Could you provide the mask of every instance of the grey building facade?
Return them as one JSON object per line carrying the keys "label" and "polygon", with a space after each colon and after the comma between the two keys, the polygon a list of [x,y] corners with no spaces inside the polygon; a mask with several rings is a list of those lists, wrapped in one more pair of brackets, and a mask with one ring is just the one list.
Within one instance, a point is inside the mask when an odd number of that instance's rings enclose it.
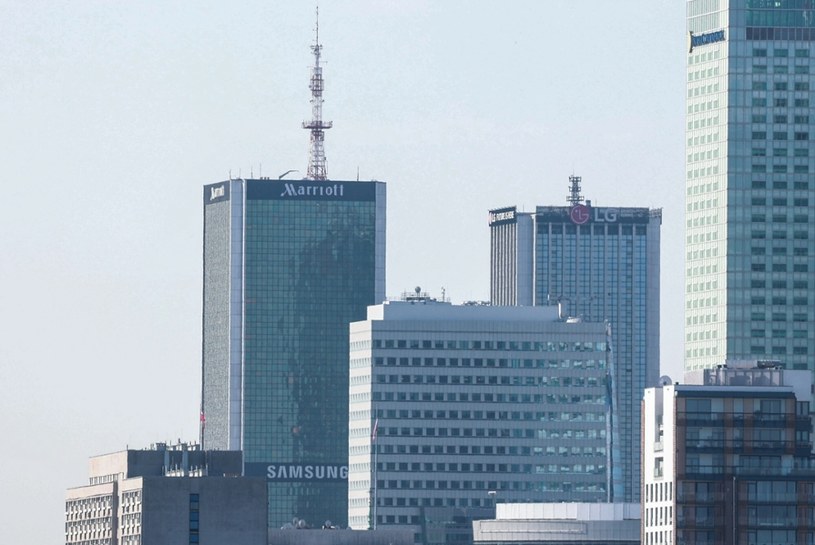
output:
{"label": "grey building facade", "polygon": [[316,523],[327,519],[346,527],[347,501],[348,323],[364,318],[366,307],[385,299],[385,184],[380,182],[244,180],[240,179],[204,186],[204,255],[202,441],[207,448],[243,449],[246,475],[261,475],[269,480],[269,526],[276,529],[296,517]]}
{"label": "grey building facade", "polygon": [[493,517],[495,502],[562,501],[578,498],[584,501],[608,501],[613,485],[614,424],[612,420],[613,361],[607,324],[561,319],[555,307],[455,306],[441,301],[391,301],[368,309],[368,320],[351,324],[349,522],[352,528],[409,527],[414,533],[417,544],[470,543],[473,519]]}
{"label": "grey building facade", "polygon": [[815,11],[810,0],[741,1],[727,0],[689,0],[687,4],[686,186],[685,361],[687,370],[710,368],[726,360],[771,358],[782,360],[791,369],[812,369],[815,346],[815,252],[812,245],[815,238],[815,106]]}
{"label": "grey building facade", "polygon": [[265,545],[267,540],[267,493],[265,480],[261,478],[246,478],[241,476],[242,462],[240,452],[202,451],[195,446],[158,444],[149,450],[128,450],[90,458],[89,485],[68,489],[66,497],[65,545],[141,545],[155,543]]}
{"label": "grey building facade", "polygon": [[596,207],[586,200],[569,206],[537,206],[535,213],[518,212],[514,207],[491,210],[490,215],[491,249],[491,291],[493,305],[559,305],[564,314],[596,322],[609,321],[613,332],[616,372],[614,379],[620,398],[617,413],[621,436],[622,464],[617,468],[621,472],[622,488],[614,490],[614,501],[639,502],[640,485],[639,460],[640,400],[644,387],[655,385],[659,375],[660,249],[661,209]]}

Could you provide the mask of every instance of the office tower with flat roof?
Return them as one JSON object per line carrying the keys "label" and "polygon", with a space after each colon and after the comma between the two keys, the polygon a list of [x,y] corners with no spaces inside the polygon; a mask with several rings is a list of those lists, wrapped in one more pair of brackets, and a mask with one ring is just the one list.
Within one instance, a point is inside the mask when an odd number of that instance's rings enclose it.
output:
{"label": "office tower with flat roof", "polygon": [[265,475],[269,482],[269,525],[277,528],[297,517],[311,524],[328,520],[345,527],[347,514],[348,404],[348,324],[364,318],[367,306],[383,301],[385,288],[385,184],[378,182],[244,180],[234,179],[204,187],[204,256],[202,436],[206,448],[243,450],[247,475]]}
{"label": "office tower with flat roof", "polygon": [[669,544],[720,545],[754,544],[795,545],[815,542],[815,474],[813,470],[811,406],[812,402],[812,376],[810,371],[783,369],[780,362],[739,360],[715,368],[687,372],[682,385],[665,380],[661,387],[647,389],[644,395],[642,537],[643,545]]}
{"label": "office tower with flat roof", "polygon": [[640,401],[644,387],[655,385],[659,375],[660,249],[661,209],[593,206],[580,195],[580,177],[571,176],[568,206],[537,206],[535,213],[521,212],[512,206],[490,211],[491,253],[491,291],[493,305],[559,305],[564,314],[595,322],[607,321],[611,324],[616,371],[613,377],[621,401],[616,407],[621,436],[622,463],[614,469],[621,471],[623,488],[614,492],[613,501],[638,502],[640,493],[639,440],[641,424]]}
{"label": "office tower with flat roof", "polygon": [[687,370],[712,367],[726,360],[778,358],[792,369],[811,369],[815,342],[815,284],[812,275],[815,270],[815,149],[811,140],[815,137],[815,7],[810,0],[689,0],[687,4],[686,194],[685,359]]}
{"label": "office tower with flat roof", "polygon": [[382,302],[385,296],[385,218],[386,190],[384,182],[337,181],[327,179],[324,134],[333,124],[322,119],[324,85],[318,23],[311,51],[315,57],[310,79],[312,119],[302,124],[311,134],[306,180],[232,179],[204,187],[204,252],[201,438],[206,447],[243,450],[246,475],[263,475],[269,483],[269,528],[279,528],[296,518],[311,526],[329,520],[341,527],[347,526],[348,396],[348,327],[351,322],[364,319],[367,306]]}
{"label": "office tower with flat roof", "polygon": [[556,307],[500,307],[485,305],[456,305],[412,296],[409,301],[392,301],[368,308],[368,320],[351,324],[350,363],[349,524],[355,529],[397,526],[412,528],[418,544],[470,543],[473,518],[493,518],[495,502],[564,501],[608,501],[616,478],[613,411],[613,360],[607,324],[560,318]]}

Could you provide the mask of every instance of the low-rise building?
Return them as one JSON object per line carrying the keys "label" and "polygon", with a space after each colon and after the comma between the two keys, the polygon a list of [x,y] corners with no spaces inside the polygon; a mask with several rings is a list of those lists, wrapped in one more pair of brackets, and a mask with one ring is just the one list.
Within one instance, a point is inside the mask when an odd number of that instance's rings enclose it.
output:
{"label": "low-rise building", "polygon": [[552,503],[506,504],[498,503],[496,519],[473,521],[474,545],[640,545],[640,505],[627,503]]}
{"label": "low-rise building", "polygon": [[717,368],[687,372],[683,384],[673,384],[666,378],[662,387],[646,389],[643,404],[643,488],[642,545],[669,544],[717,545],[756,544],[790,545],[815,543],[815,474],[812,455],[812,377],[810,371],[784,369],[779,362],[759,361],[732,361]]}
{"label": "low-rise building", "polygon": [[267,487],[264,479],[242,477],[242,456],[240,451],[202,451],[195,445],[168,445],[159,443],[146,450],[129,450],[92,457],[89,466],[89,485],[69,489],[66,496],[65,545],[145,545],[167,543],[213,545],[227,543],[231,545],[267,545]]}

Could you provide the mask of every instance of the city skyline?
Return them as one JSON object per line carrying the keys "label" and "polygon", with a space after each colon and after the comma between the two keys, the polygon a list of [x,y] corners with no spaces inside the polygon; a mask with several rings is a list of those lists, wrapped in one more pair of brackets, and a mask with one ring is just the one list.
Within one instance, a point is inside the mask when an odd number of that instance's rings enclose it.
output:
{"label": "city skyline", "polygon": [[[3,538],[16,543],[50,542],[61,537],[65,488],[82,480],[88,456],[165,437],[197,437],[200,371],[201,237],[200,186],[233,175],[277,176],[292,168],[305,175],[309,137],[299,126],[309,116],[308,83],[313,6],[249,4],[236,8],[187,8],[161,5],[4,4],[9,30],[0,37],[5,54],[0,65],[9,76],[0,86],[0,114],[5,156],[4,240],[0,279],[9,289],[3,296],[0,405],[8,416],[0,431],[17,447],[0,472],[5,486]],[[681,317],[681,280],[668,274],[681,269],[683,216],[684,6],[638,2],[620,6],[518,3],[509,8],[489,5],[369,2],[320,5],[326,88],[325,117],[335,122],[324,146],[331,179],[388,180],[388,295],[419,286],[457,301],[489,298],[489,237],[487,209],[513,202],[531,211],[535,203],[565,201],[568,174],[581,174],[597,205],[663,207],[662,370],[680,370],[682,355]],[[28,478],[44,468],[56,468],[63,482],[55,486]],[[35,521],[17,515],[16,505],[39,502],[43,514]]]}

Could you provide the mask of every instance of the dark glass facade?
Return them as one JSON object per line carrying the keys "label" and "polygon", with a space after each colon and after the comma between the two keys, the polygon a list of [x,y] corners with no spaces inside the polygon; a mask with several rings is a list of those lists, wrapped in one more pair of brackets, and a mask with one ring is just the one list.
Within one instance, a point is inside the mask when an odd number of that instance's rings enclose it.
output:
{"label": "dark glass facade", "polygon": [[205,187],[203,408],[205,420],[203,439],[208,448],[242,448],[246,474],[266,475],[269,482],[269,526],[278,528],[296,517],[316,525],[328,519],[344,527],[347,523],[348,396],[348,323],[365,318],[366,307],[384,299],[385,184],[373,182],[235,180]]}

